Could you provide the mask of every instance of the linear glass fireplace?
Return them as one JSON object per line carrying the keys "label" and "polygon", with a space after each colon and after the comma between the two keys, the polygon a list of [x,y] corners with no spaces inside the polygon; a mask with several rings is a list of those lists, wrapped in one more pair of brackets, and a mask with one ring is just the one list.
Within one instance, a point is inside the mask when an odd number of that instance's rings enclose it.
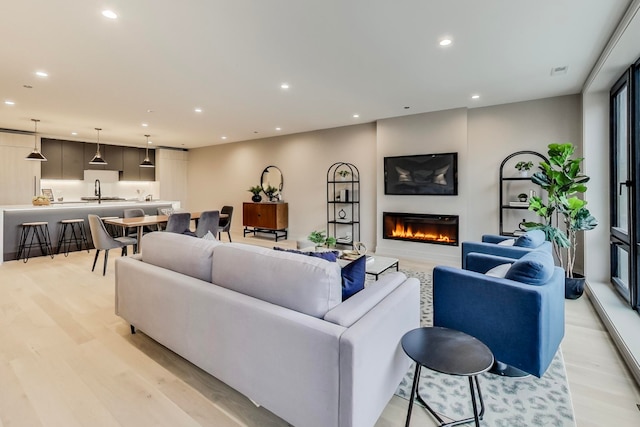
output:
{"label": "linear glass fireplace", "polygon": [[422,214],[410,213],[383,212],[383,239],[389,239],[447,245],[455,246],[459,246],[459,217],[455,215]]}

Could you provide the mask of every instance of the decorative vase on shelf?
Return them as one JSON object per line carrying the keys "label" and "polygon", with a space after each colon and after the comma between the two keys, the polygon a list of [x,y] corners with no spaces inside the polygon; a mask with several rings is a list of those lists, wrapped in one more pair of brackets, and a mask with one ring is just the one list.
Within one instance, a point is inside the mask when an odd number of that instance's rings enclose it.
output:
{"label": "decorative vase on shelf", "polygon": [[252,201],[256,203],[263,201],[261,195],[257,194],[254,194],[252,197]]}
{"label": "decorative vase on shelf", "polygon": [[527,170],[523,170],[521,171],[520,172],[520,176],[523,177],[528,177],[528,172]]}

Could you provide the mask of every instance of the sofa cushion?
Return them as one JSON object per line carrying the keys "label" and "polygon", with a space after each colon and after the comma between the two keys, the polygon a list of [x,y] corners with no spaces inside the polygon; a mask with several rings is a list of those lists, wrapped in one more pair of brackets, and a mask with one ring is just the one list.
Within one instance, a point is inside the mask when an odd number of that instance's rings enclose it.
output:
{"label": "sofa cushion", "polygon": [[547,283],[551,278],[554,272],[554,261],[552,255],[545,251],[539,250],[535,250],[525,255],[513,263],[504,278],[532,285],[541,285]]}
{"label": "sofa cushion", "polygon": [[543,244],[545,240],[545,233],[541,230],[531,230],[516,239],[514,246],[529,248],[536,248]]}
{"label": "sofa cushion", "polygon": [[515,244],[515,239],[506,239],[502,241],[497,243],[498,245],[505,246],[514,246]]}
{"label": "sofa cushion", "polygon": [[216,240],[205,240],[182,234],[163,232],[153,232],[143,235],[141,257],[143,262],[178,272],[196,278],[210,282],[212,281],[211,271],[212,255],[215,247],[224,244]]}
{"label": "sofa cushion", "polygon": [[[342,286],[342,301],[348,299],[349,297],[363,289],[366,277],[366,260],[364,256],[348,264],[341,268]],[[337,262],[339,252],[335,251],[303,251],[291,249],[286,249],[278,247],[272,248],[275,250],[315,257],[324,259],[331,262]]]}
{"label": "sofa cushion", "polygon": [[259,247],[235,243],[226,243],[216,248],[213,254],[212,273],[212,282],[217,285],[275,304],[316,317],[321,318],[332,308],[342,302],[340,266],[336,263],[317,258]]}

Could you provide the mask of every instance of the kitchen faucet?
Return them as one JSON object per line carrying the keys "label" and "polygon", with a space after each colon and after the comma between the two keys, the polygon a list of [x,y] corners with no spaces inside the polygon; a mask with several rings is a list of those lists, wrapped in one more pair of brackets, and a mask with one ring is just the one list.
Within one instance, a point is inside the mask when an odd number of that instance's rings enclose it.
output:
{"label": "kitchen faucet", "polygon": [[98,202],[100,205],[101,201],[101,189],[100,180],[98,179],[96,179],[94,183],[94,195],[98,197]]}

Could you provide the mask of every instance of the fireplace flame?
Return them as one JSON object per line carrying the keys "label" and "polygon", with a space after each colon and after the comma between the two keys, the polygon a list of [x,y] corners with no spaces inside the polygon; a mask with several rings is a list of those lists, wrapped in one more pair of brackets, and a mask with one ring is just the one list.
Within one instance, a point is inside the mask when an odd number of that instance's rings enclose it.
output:
{"label": "fireplace flame", "polygon": [[446,242],[450,242],[449,236],[441,234],[437,234],[427,233],[420,231],[412,232],[411,226],[405,227],[401,224],[396,224],[395,228],[391,233],[392,237],[410,239],[425,240],[429,241]]}

